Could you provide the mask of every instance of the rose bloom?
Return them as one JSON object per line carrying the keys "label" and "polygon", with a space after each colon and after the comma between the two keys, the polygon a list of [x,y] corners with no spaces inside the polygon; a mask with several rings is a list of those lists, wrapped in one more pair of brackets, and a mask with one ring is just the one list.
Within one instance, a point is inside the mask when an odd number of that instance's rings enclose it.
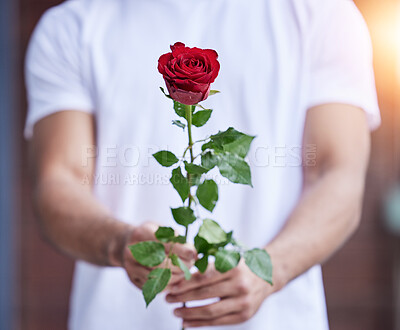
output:
{"label": "rose bloom", "polygon": [[204,100],[209,96],[210,86],[215,80],[219,73],[220,65],[217,59],[218,55],[216,51],[210,49],[188,48],[182,42],[178,42],[171,46],[172,52],[163,55],[159,58],[158,65],[158,70],[163,76],[170,95],[174,100],[187,105],[192,105]]}

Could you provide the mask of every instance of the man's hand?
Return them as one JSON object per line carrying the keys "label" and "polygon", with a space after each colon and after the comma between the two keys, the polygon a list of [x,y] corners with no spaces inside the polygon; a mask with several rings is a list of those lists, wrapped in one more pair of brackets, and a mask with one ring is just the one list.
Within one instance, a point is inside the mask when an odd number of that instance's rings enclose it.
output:
{"label": "man's hand", "polygon": [[[124,267],[132,283],[139,288],[141,288],[147,280],[148,275],[152,269],[152,268],[141,265],[134,259],[128,247],[129,245],[144,241],[150,241],[155,240],[155,233],[158,227],[155,223],[147,222],[140,226],[136,227],[128,238],[124,246],[122,266]],[[194,264],[196,253],[194,247],[187,244],[184,245],[180,244],[174,244],[173,251],[176,254],[186,263],[189,268]],[[176,284],[184,279],[183,271],[177,267],[174,266],[171,268],[172,272],[172,277],[167,288],[167,289],[171,286]],[[166,253],[168,253],[172,247],[171,244],[166,244]],[[166,267],[164,263],[159,267]]]}
{"label": "man's hand", "polygon": [[237,267],[226,273],[222,274],[216,271],[212,264],[204,274],[198,273],[194,274],[191,280],[181,282],[172,288],[166,298],[168,302],[172,303],[206,299],[211,298],[220,298],[220,300],[214,303],[200,307],[186,308],[179,308],[174,311],[175,315],[182,318],[184,327],[195,327],[238,324],[248,320],[255,314],[266,297],[273,293],[274,289],[273,287],[252,273],[242,260]]}

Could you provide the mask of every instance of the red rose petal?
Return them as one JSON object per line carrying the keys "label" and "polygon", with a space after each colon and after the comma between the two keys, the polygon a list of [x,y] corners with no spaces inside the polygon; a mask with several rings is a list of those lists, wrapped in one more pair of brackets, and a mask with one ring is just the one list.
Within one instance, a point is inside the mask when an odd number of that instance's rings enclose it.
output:
{"label": "red rose petal", "polygon": [[176,78],[176,74],[167,66],[164,67],[165,71],[165,75],[163,76],[167,76],[173,79]]}
{"label": "red rose petal", "polygon": [[175,44],[170,46],[171,51],[173,52],[175,49],[182,48],[182,47],[185,48],[185,44],[181,42],[176,42]]}
{"label": "red rose petal", "polygon": [[202,49],[195,47],[191,48],[187,47],[182,42],[178,42],[171,46],[171,53],[164,54],[159,58],[158,69],[163,76],[170,94],[173,99],[184,104],[195,104],[207,98],[210,90],[210,85],[217,77],[221,66],[217,60],[218,56],[217,52],[211,49]]}
{"label": "red rose petal", "polygon": [[177,101],[183,104],[192,105],[196,104],[202,101],[208,97],[209,93],[209,89],[207,89],[204,93],[200,92],[195,93],[195,92],[181,90],[176,88],[173,85],[166,81],[166,85],[169,93],[172,98]]}
{"label": "red rose petal", "polygon": [[210,59],[215,59],[215,61],[218,57],[218,53],[214,50],[210,49],[204,49],[202,53],[206,54]]}
{"label": "red rose petal", "polygon": [[162,54],[158,61],[158,71],[162,74],[164,74],[165,73],[164,68],[172,58],[172,53]]}

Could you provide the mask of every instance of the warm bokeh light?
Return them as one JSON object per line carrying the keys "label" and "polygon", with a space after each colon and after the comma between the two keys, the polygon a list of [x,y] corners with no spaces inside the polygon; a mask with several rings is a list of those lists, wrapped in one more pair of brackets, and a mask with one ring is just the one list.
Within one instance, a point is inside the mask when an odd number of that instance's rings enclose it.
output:
{"label": "warm bokeh light", "polygon": [[387,86],[396,76],[400,76],[400,69],[398,69],[400,60],[400,5],[398,1],[385,1],[385,5],[377,5],[376,1],[371,1],[358,1],[364,15],[368,24],[374,48],[374,55],[375,69],[378,81],[377,80],[378,86]]}
{"label": "warm bokeh light", "polygon": [[373,18],[370,22],[370,31],[375,44],[375,48],[380,50],[379,52],[385,53],[389,56],[395,53],[397,50],[398,32],[400,27],[399,22],[400,17],[399,16],[400,5],[396,4],[391,4],[373,9],[370,14]]}

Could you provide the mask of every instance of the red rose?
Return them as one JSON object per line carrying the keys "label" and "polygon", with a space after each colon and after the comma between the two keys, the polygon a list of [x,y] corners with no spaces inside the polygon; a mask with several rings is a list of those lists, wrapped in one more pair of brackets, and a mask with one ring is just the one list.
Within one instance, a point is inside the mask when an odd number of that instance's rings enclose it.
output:
{"label": "red rose", "polygon": [[159,58],[158,65],[158,70],[163,76],[170,95],[174,100],[187,105],[192,105],[204,100],[208,97],[210,90],[210,86],[215,80],[219,73],[220,65],[217,59],[218,55],[216,51],[209,49],[189,48],[180,42],[176,42],[171,48],[172,52],[163,55]]}

